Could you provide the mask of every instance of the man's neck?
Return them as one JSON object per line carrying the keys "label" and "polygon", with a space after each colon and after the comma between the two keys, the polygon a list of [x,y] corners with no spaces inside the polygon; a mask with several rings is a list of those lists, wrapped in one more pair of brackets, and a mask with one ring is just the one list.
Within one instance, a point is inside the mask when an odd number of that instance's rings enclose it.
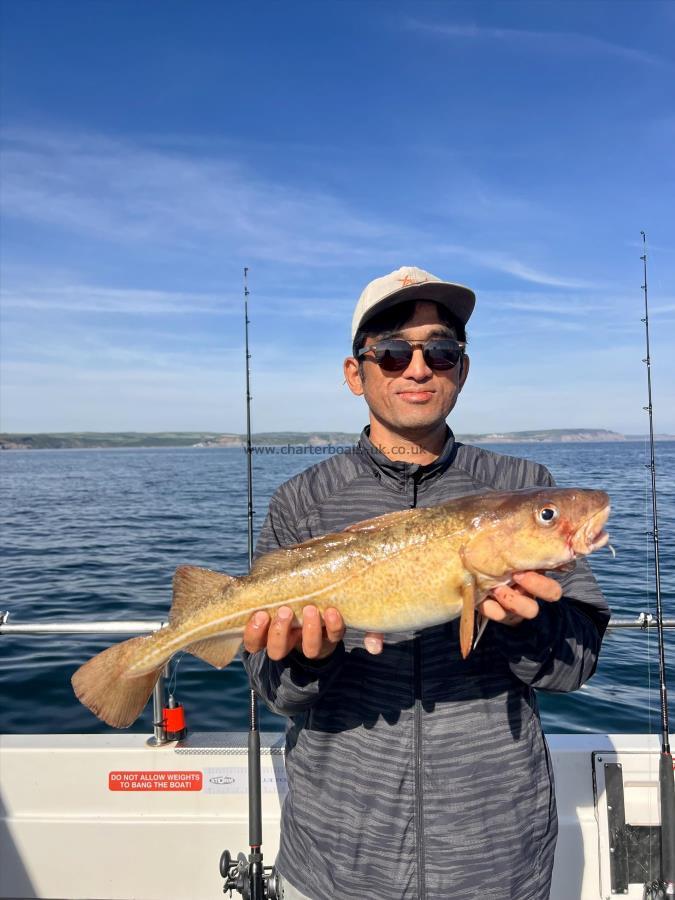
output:
{"label": "man's neck", "polygon": [[447,439],[447,427],[444,421],[421,434],[412,433],[403,434],[392,431],[381,423],[371,417],[370,428],[370,442],[390,460],[421,465],[429,465],[437,459],[442,451]]}

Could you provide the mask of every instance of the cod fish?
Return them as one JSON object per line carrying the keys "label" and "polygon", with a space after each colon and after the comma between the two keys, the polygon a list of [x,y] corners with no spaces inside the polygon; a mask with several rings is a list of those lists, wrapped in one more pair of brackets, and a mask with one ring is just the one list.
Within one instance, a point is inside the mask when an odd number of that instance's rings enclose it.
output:
{"label": "cod fish", "polygon": [[246,624],[258,609],[273,614],[282,604],[290,607],[300,625],[305,605],[314,604],[321,613],[330,606],[339,610],[348,628],[387,633],[428,627],[460,617],[460,650],[465,658],[471,649],[476,607],[496,585],[509,584],[515,571],[555,569],[607,544],[609,537],[602,529],[610,513],[609,496],[600,490],[539,488],[465,496],[431,508],[419,508],[390,513],[349,526],[343,530],[259,557],[247,576],[235,577],[192,566],[179,566],[175,572],[169,625],[151,635],[131,638],[98,654],[77,670],[71,681],[78,699],[102,720],[115,727],[128,727],[141,713],[166,662],[178,651],[185,650],[219,669],[228,665],[239,649]]}

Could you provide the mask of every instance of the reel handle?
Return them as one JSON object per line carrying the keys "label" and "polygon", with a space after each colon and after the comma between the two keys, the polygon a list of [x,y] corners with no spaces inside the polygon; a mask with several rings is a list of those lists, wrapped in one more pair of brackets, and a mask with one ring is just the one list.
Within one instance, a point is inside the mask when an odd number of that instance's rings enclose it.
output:
{"label": "reel handle", "polygon": [[258,855],[259,859],[247,858],[243,853],[239,853],[235,862],[230,852],[226,848],[221,855],[219,863],[219,871],[224,880],[223,892],[229,892],[231,897],[233,891],[239,893],[244,900],[282,900],[282,890],[280,877],[273,866],[262,866],[262,854],[251,854],[251,858]]}

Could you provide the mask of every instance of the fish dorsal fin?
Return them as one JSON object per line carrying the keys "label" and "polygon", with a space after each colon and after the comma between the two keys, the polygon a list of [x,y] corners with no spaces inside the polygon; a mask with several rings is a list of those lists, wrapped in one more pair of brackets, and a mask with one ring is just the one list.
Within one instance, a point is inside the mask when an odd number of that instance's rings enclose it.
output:
{"label": "fish dorsal fin", "polygon": [[338,532],[316,537],[291,547],[274,550],[258,558],[254,563],[249,574],[256,576],[272,574],[277,574],[283,569],[314,559],[319,555],[338,546],[348,546],[352,541],[352,536],[343,532]]}
{"label": "fish dorsal fin", "polygon": [[222,599],[224,593],[236,583],[237,579],[224,573],[219,573],[200,567],[184,565],[177,568],[173,580],[173,600],[169,615],[169,621],[171,625],[177,625],[200,609]]}
{"label": "fish dorsal fin", "polygon": [[232,660],[236,654],[242,642],[242,631],[238,629],[236,633],[225,634],[195,642],[187,647],[186,651],[218,669],[226,667]]}
{"label": "fish dorsal fin", "polygon": [[253,564],[250,570],[250,574],[255,576],[268,574],[288,565],[291,558],[290,554],[292,551],[288,548],[283,548],[266,553],[257,559]]}
{"label": "fish dorsal fin", "polygon": [[291,547],[274,550],[258,558],[251,568],[250,574],[256,576],[272,574],[290,566],[314,559],[317,555],[341,546],[346,547],[350,545],[357,534],[378,531],[406,522],[411,522],[426,510],[421,508],[395,511],[347,526],[344,530],[313,538]]}
{"label": "fish dorsal fin", "polygon": [[407,521],[411,522],[425,511],[421,508],[409,509],[392,512],[353,524],[343,530],[347,532],[369,532],[381,530],[401,524]]}

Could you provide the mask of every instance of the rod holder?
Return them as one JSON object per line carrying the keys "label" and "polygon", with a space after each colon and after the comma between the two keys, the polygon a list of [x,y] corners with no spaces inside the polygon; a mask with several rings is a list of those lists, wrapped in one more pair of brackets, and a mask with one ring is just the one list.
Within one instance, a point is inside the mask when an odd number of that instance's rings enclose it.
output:
{"label": "rod holder", "polygon": [[162,671],[155,685],[153,692],[153,735],[148,741],[149,746],[157,747],[165,745],[168,741],[164,721],[165,691],[165,681],[168,676],[168,665],[166,665]]}

